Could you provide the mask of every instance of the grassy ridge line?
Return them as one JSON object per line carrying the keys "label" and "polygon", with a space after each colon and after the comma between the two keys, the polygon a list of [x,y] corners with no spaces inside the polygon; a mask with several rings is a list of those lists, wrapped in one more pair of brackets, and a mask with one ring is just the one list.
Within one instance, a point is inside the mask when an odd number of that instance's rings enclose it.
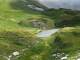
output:
{"label": "grassy ridge line", "polygon": [[[7,29],[8,31],[9,29],[13,29],[14,30],[14,29],[21,29],[22,28],[22,29],[26,29],[25,27],[22,27],[18,25],[18,22],[22,20],[27,20],[28,21],[29,18],[31,18],[31,17],[38,17],[38,16],[43,16],[40,12],[36,12],[32,10],[29,10],[30,9],[26,10],[26,12],[22,11],[22,10],[16,10],[16,9],[13,9],[13,7],[10,4],[13,0],[0,0],[0,29]],[[27,28],[28,29],[28,28]]]}

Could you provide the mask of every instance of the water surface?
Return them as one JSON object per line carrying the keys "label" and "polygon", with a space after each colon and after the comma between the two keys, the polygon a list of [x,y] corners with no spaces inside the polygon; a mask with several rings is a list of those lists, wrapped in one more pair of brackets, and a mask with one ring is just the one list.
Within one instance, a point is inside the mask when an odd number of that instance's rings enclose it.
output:
{"label": "water surface", "polygon": [[37,34],[37,37],[43,37],[43,38],[51,36],[53,34],[54,34],[60,30],[61,29],[52,29],[50,30],[45,30]]}

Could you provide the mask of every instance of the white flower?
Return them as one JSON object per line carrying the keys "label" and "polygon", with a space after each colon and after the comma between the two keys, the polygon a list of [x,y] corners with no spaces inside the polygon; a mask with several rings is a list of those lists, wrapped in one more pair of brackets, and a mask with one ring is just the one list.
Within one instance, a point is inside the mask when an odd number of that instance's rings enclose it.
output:
{"label": "white flower", "polygon": [[67,59],[66,55],[65,57],[62,57],[61,60]]}
{"label": "white flower", "polygon": [[19,52],[17,51],[15,52],[13,52],[14,57],[15,56],[19,55]]}
{"label": "white flower", "polygon": [[54,56],[56,56],[56,54],[51,55]]}
{"label": "white flower", "polygon": [[76,59],[79,60],[80,60],[80,58]]}

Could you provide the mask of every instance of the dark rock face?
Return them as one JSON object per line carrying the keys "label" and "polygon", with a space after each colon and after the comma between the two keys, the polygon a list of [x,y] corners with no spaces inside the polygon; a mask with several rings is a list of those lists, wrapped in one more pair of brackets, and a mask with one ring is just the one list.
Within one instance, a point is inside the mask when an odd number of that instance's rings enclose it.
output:
{"label": "dark rock face", "polygon": [[44,30],[49,28],[47,26],[46,23],[39,21],[35,21],[37,20],[31,22],[33,27],[43,29],[44,29]]}

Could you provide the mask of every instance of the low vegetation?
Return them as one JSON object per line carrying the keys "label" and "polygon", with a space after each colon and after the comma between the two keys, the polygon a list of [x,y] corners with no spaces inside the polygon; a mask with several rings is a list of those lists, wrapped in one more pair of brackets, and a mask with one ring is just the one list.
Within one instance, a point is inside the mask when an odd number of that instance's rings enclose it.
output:
{"label": "low vegetation", "polygon": [[[80,44],[80,11],[74,11],[67,9],[61,9],[63,8],[57,9],[50,9],[43,12],[37,11],[29,8],[23,5],[22,2],[18,3],[16,7],[16,1],[12,4],[13,1],[11,0],[0,0],[0,60],[7,60],[6,56],[7,57],[9,57],[12,53],[16,51],[20,52],[20,55],[16,57],[17,56],[12,56],[14,57],[10,59],[17,60],[60,60],[60,57],[56,58],[55,54],[60,53],[64,53],[61,57],[65,55],[66,54],[70,55],[68,57],[72,60],[74,60],[70,57],[75,57],[79,52],[80,54],[80,46],[79,48]],[[57,28],[61,30],[57,32],[58,33],[52,35],[52,36],[45,38],[40,38],[36,36],[37,33],[43,30],[54,29],[52,28]],[[71,60],[69,59],[67,59],[69,60]]]}

